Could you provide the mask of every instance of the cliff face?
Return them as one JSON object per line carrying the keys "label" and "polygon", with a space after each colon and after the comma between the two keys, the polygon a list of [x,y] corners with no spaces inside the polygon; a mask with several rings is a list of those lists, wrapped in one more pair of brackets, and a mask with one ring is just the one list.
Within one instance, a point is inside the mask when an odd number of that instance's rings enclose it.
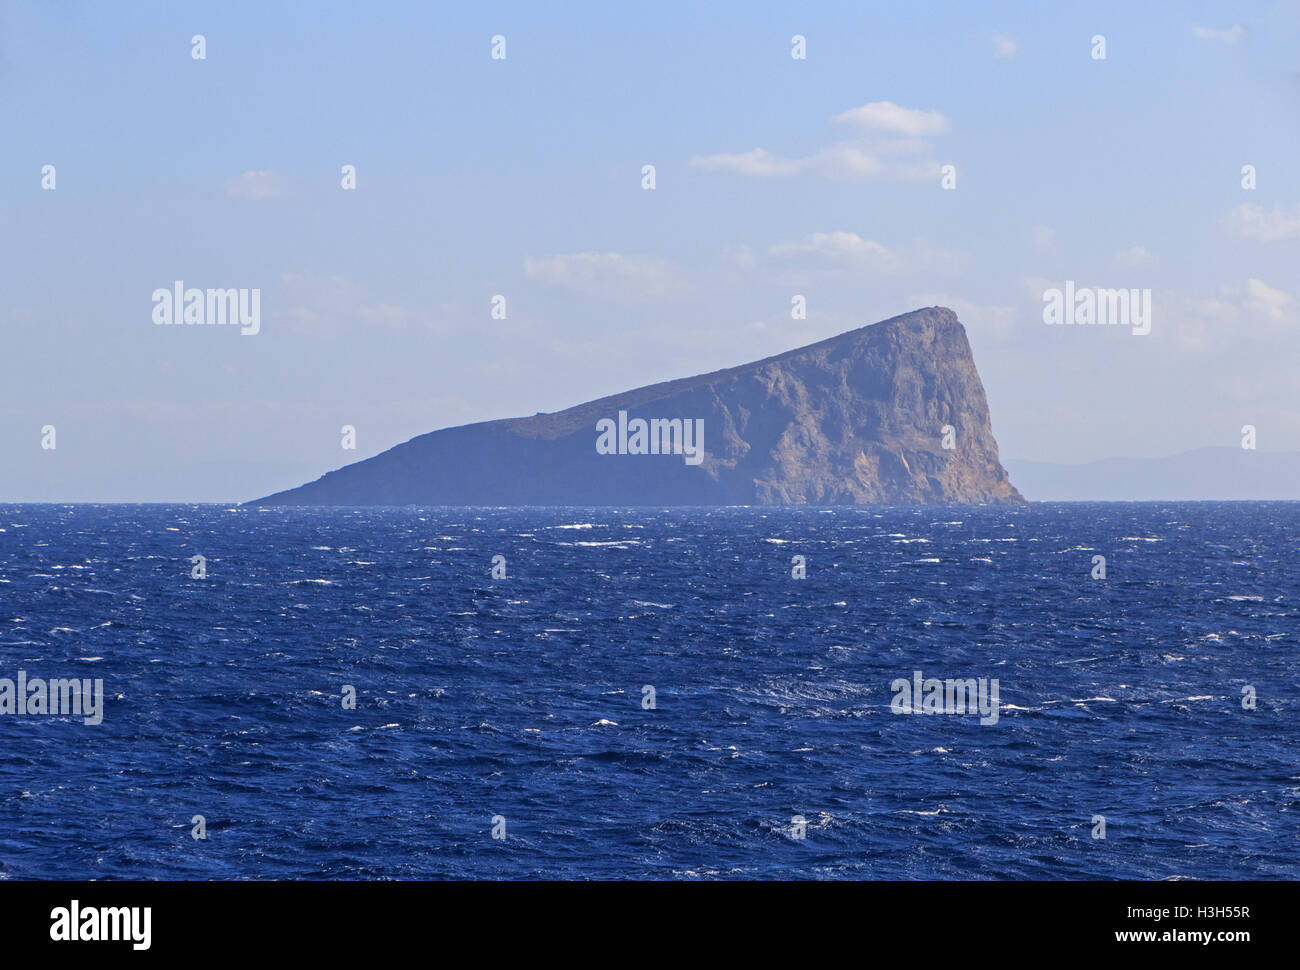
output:
{"label": "cliff face", "polygon": [[[963,327],[950,309],[929,307],[779,355],[730,369],[636,389],[554,413],[468,425],[423,435],[381,454],[330,473],[311,483],[255,501],[255,505],[555,505],[950,504],[1024,502],[999,461],[985,395]],[[635,419],[681,419],[688,431],[702,420],[703,454],[696,465],[688,454],[638,454]],[[950,448],[944,448],[944,426],[951,426]]]}

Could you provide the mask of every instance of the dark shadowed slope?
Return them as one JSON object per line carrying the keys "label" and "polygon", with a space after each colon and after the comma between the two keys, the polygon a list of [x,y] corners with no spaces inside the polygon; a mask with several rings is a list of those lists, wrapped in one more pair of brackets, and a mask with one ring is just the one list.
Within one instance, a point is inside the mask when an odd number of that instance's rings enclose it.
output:
{"label": "dark shadowed slope", "polygon": [[[550,414],[472,424],[422,435],[376,456],[329,473],[314,482],[255,501],[254,505],[665,505],[1002,503],[1023,501],[999,461],[984,390],[962,325],[950,309],[926,308],[740,367],[635,389]],[[703,419],[704,458],[699,465],[688,464],[682,455],[597,453],[597,421],[618,418],[621,410],[631,419]],[[944,425],[954,428],[954,448],[943,448]]]}

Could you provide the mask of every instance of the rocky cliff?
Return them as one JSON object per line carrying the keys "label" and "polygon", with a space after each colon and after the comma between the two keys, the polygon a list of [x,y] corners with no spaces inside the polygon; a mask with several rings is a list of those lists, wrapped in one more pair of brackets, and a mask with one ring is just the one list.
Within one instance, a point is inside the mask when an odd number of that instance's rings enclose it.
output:
{"label": "rocky cliff", "polygon": [[[256,505],[662,505],[1023,503],[999,461],[985,395],[963,327],[951,309],[922,309],[769,358],[725,370],[636,389],[549,414],[473,424],[429,433],[305,485],[249,503]],[[692,429],[702,429],[702,454],[691,457]]]}

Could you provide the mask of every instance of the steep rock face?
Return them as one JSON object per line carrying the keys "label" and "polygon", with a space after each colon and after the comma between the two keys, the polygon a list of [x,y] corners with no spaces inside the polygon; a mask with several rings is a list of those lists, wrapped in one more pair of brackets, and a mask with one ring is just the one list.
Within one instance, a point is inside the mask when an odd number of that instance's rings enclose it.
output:
{"label": "steep rock face", "polygon": [[[1000,464],[985,395],[962,324],[951,310],[937,307],[919,310],[766,359],[717,372],[640,388],[550,414],[467,425],[422,435],[377,456],[334,471],[309,484],[257,500],[254,505],[533,505],[970,504],[1024,502]],[[628,419],[702,419],[704,454],[700,464],[688,464],[680,454],[599,454],[596,445],[600,419],[617,422],[622,410]],[[943,427],[952,426],[954,448],[943,448]]]}

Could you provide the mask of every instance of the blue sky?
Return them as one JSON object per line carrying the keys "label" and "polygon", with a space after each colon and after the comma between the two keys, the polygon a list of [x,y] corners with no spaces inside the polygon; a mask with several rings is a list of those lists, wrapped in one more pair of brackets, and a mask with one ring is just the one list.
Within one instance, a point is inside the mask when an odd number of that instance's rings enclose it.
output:
{"label": "blue sky", "polygon": [[[1260,450],[1300,450],[1300,2],[1047,5],[681,4],[429,4],[0,2],[0,500],[237,500],[273,492],[439,427],[561,408],[630,387],[742,363],[929,304],[951,305],[968,327],[1004,458],[1079,461],[1237,444],[1243,423],[1257,426]],[[1152,332],[1044,325],[1042,291],[1065,282],[1153,290]],[[261,288],[262,331],[153,326],[151,292],[180,279],[190,286]],[[956,165],[957,188],[942,190],[933,166]],[[358,451],[340,450],[341,425],[357,427]],[[357,190],[340,188],[341,165],[357,166]],[[790,319],[791,295],[807,297],[807,320]],[[57,450],[41,449],[42,426],[57,427]],[[490,318],[493,295],[507,297],[507,319]],[[807,59],[791,58],[792,35],[806,36]],[[41,189],[42,165],[56,166],[56,189]],[[1242,189],[1241,167],[1256,166],[1257,189]],[[489,57],[495,34],[506,36],[506,60]],[[656,189],[641,188],[642,165],[656,166]],[[191,58],[192,35],[205,36],[206,60]],[[1106,60],[1091,57],[1093,35],[1106,36]]]}

